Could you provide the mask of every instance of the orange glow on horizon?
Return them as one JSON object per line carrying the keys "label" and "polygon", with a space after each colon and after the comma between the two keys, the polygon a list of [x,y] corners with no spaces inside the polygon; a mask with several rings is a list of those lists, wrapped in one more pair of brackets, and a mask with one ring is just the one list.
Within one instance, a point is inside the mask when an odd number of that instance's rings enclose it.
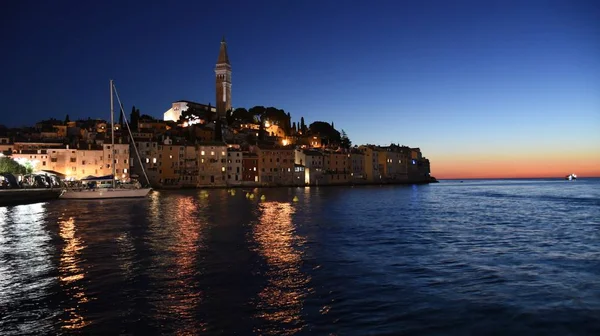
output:
{"label": "orange glow on horizon", "polygon": [[431,175],[439,179],[500,178],[562,178],[569,174],[573,173],[580,177],[600,177],[600,154],[572,153],[535,154],[519,155],[471,155],[464,157],[446,155],[431,159]]}

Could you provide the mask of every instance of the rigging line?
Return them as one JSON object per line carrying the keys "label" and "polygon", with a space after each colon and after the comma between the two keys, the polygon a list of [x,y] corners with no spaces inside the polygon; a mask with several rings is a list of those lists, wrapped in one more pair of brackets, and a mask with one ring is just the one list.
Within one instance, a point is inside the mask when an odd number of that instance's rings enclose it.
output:
{"label": "rigging line", "polygon": [[123,120],[124,120],[128,130],[130,137],[132,143],[138,159],[140,166],[148,184],[149,186],[150,184],[149,179],[147,175],[143,164],[140,156],[134,139],[128,122],[127,118],[123,109],[123,104],[122,104],[118,93],[116,87],[113,82],[114,91],[117,99],[119,103],[121,113],[123,116]]}

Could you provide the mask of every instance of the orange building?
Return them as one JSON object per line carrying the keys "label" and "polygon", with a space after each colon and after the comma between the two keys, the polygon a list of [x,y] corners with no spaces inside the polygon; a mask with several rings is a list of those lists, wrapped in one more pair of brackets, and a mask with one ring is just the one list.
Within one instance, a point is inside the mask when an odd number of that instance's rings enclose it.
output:
{"label": "orange building", "polygon": [[259,182],[258,161],[258,155],[254,153],[246,152],[242,152],[242,167],[243,173],[242,180],[245,182]]}
{"label": "orange building", "polygon": [[290,147],[281,147],[257,146],[257,152],[258,156],[259,180],[261,183],[265,183],[279,185],[289,185],[293,184],[294,170],[294,150]]}
{"label": "orange building", "polygon": [[326,183],[331,184],[336,184],[347,183],[350,181],[351,169],[352,171],[350,154],[346,153],[332,152],[326,152],[324,155],[324,167]]}

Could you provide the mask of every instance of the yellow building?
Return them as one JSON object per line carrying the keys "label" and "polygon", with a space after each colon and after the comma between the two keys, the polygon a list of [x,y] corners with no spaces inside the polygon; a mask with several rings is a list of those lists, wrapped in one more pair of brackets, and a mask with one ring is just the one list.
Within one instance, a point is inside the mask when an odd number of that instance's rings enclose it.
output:
{"label": "yellow building", "polygon": [[364,146],[360,146],[359,149],[364,155],[364,174],[366,181],[373,183],[374,182],[379,182],[382,177],[379,162],[379,151],[377,147],[372,145],[366,145]]}
{"label": "yellow building", "polygon": [[225,186],[227,181],[226,177],[227,145],[222,142],[206,142],[198,145],[198,186]]}
{"label": "yellow building", "polygon": [[[90,176],[100,176],[112,174],[112,159],[114,159],[115,169],[115,177],[119,180],[129,180],[129,144],[115,144],[114,149],[114,158],[113,158],[110,144],[99,145],[91,144],[85,144],[77,148],[70,148],[66,146],[56,148],[34,149],[22,149],[12,154],[13,158],[22,163],[29,162],[34,170],[34,171],[49,170],[57,172],[65,175],[67,179],[75,180],[84,178]],[[21,143],[21,147],[27,147],[26,143]]]}

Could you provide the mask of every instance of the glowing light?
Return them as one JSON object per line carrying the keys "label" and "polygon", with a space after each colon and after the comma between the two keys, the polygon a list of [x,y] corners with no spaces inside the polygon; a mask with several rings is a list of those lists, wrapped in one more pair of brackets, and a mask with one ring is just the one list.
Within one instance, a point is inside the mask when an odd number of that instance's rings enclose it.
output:
{"label": "glowing light", "polygon": [[260,221],[254,228],[253,236],[258,244],[257,248],[259,253],[266,259],[268,266],[268,281],[265,287],[258,295],[258,300],[256,309],[258,317],[269,321],[287,325],[285,330],[271,330],[266,334],[290,335],[301,331],[304,327],[304,322],[301,314],[305,298],[310,290],[304,288],[310,283],[310,277],[301,271],[303,250],[299,247],[304,244],[304,239],[297,234],[291,220],[294,210],[290,203],[264,202],[260,205],[261,216]]}
{"label": "glowing light", "polygon": [[283,139],[282,142],[283,146],[287,146],[289,142],[287,139]]}

